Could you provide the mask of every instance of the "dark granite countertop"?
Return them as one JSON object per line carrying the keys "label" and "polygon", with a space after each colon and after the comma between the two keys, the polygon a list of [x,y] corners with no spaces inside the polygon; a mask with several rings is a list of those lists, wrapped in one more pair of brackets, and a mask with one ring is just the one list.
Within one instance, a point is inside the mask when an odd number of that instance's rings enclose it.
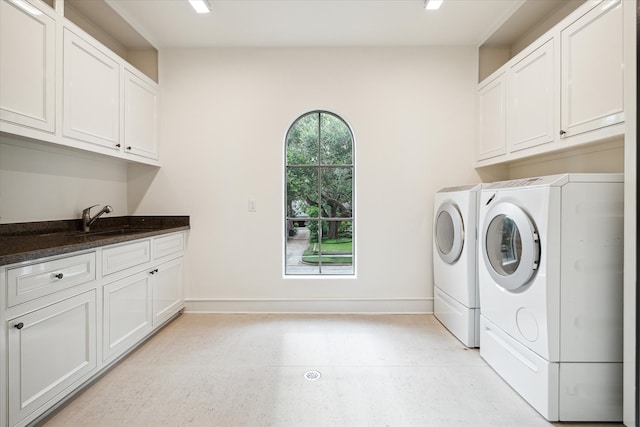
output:
{"label": "dark granite countertop", "polygon": [[90,232],[83,232],[81,219],[4,224],[0,224],[0,266],[93,248],[143,238],[190,229],[189,216],[126,216],[122,217],[105,217],[98,220],[91,228]]}

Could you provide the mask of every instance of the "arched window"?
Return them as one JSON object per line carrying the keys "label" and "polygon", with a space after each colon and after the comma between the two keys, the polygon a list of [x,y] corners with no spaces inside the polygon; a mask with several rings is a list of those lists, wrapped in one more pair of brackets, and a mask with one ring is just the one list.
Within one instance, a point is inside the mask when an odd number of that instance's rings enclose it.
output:
{"label": "arched window", "polygon": [[285,252],[285,275],[354,275],[354,181],[355,177],[354,162],[354,139],[351,130],[344,120],[332,113],[325,111],[312,111],[301,116],[292,124],[286,135],[285,206],[286,239]]}

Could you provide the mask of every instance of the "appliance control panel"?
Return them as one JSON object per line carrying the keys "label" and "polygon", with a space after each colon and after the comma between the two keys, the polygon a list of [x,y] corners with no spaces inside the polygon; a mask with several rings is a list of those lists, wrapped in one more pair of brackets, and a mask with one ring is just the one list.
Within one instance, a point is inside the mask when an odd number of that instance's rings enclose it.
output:
{"label": "appliance control panel", "polygon": [[519,179],[507,181],[502,181],[483,185],[483,189],[501,189],[543,186],[559,186],[568,182],[568,174],[563,174],[559,175],[554,175]]}
{"label": "appliance control panel", "polygon": [[480,190],[481,189],[483,185],[481,184],[473,184],[471,185],[456,186],[450,187],[445,187],[438,191],[438,193],[453,192],[465,191],[469,191]]}

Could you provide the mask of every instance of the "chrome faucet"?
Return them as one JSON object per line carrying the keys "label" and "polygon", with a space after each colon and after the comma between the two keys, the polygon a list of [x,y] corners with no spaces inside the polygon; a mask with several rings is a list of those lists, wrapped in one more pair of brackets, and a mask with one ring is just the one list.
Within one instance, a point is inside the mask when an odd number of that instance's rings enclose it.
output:
{"label": "chrome faucet", "polygon": [[90,226],[102,215],[106,213],[110,213],[114,210],[110,205],[106,205],[93,217],[91,217],[90,212],[91,208],[99,205],[94,205],[87,208],[82,211],[82,218],[83,228],[85,232],[90,231]]}

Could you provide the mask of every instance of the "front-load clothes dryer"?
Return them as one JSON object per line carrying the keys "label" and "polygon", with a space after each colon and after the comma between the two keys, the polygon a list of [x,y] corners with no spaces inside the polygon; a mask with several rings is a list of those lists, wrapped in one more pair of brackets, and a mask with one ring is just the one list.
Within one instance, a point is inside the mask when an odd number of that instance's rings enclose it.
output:
{"label": "front-load clothes dryer", "polygon": [[473,185],[444,188],[435,194],[434,199],[433,259],[434,281],[434,314],[443,325],[467,347],[479,347],[479,309],[477,275],[477,213],[481,184]]}
{"label": "front-load clothes dryer", "polygon": [[487,184],[481,191],[479,213],[479,249],[478,272],[481,307],[481,357],[549,421],[621,421],[622,413],[623,196],[622,174],[563,174]]}

